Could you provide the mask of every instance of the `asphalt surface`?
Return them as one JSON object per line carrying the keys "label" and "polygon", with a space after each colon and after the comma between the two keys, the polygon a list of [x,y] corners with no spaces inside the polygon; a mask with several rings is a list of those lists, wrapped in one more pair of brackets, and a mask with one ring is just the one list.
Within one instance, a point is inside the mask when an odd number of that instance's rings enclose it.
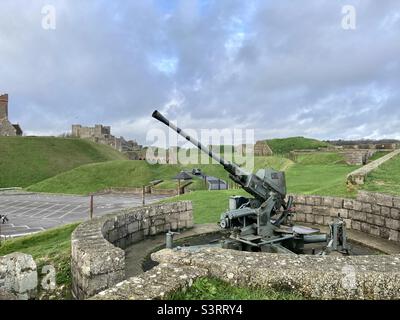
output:
{"label": "asphalt surface", "polygon": [[[0,238],[17,237],[41,231],[63,225],[83,221],[89,219],[90,209],[90,197],[86,196],[51,195],[20,192],[0,192],[0,215],[6,215],[9,221],[5,224],[0,224]],[[94,217],[104,215],[118,210],[124,208],[142,206],[142,200],[141,195],[126,194],[120,195],[109,194],[94,196]],[[146,204],[157,202],[165,196],[146,195]]]}

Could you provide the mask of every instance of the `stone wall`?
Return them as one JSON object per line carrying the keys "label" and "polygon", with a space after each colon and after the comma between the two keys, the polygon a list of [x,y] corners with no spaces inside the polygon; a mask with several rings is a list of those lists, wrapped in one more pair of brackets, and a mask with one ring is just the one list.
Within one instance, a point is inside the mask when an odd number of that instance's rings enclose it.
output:
{"label": "stone wall", "polygon": [[127,155],[129,159],[134,160],[144,159],[143,155],[144,151],[142,146],[135,141],[131,140],[127,141],[122,137],[117,138],[111,134],[111,126],[105,126],[98,124],[93,127],[85,127],[81,125],[72,125],[72,136],[77,138],[88,139],[96,143],[108,145],[117,150]]}
{"label": "stone wall", "polygon": [[287,290],[299,293],[306,298],[317,299],[400,299],[400,255],[394,255],[356,256],[329,256],[295,255],[247,252],[214,248],[203,248],[194,251],[176,250],[165,249],[152,254],[152,259],[160,263],[157,267],[143,274],[126,280],[111,288],[100,293],[91,299],[98,300],[129,300],[162,299],[177,291],[191,286],[198,277],[214,277],[235,285],[268,290]]}
{"label": "stone wall", "polygon": [[8,95],[6,94],[2,94],[4,95],[0,95],[0,120],[3,119],[8,119]]}
{"label": "stone wall", "polygon": [[398,149],[366,165],[361,168],[350,173],[347,178],[347,182],[350,184],[357,185],[361,185],[365,183],[365,180],[367,176],[370,172],[374,170],[387,161],[400,154],[400,149]]}
{"label": "stone wall", "polygon": [[19,125],[17,124],[12,124],[8,119],[8,96],[9,95],[5,94],[4,95],[0,95],[0,136],[21,136],[23,133]]}
{"label": "stone wall", "polygon": [[373,236],[393,241],[400,242],[400,197],[395,197],[383,194],[360,191],[356,199],[351,199],[317,196],[305,196],[295,195],[294,200],[297,212],[294,218],[295,221],[323,225],[328,225],[333,219],[339,215],[345,219],[348,228],[366,233]]}
{"label": "stone wall", "polygon": [[13,296],[15,299],[24,300],[33,299],[36,297],[38,280],[37,269],[36,264],[32,257],[32,256],[20,253],[15,253],[0,257],[0,290],[4,299],[12,299]]}
{"label": "stone wall", "polygon": [[344,156],[344,157],[347,164],[352,165],[365,165],[370,157],[374,155],[376,152],[376,150],[372,150],[366,149],[368,150],[347,150],[339,153]]}
{"label": "stone wall", "polygon": [[191,202],[180,202],[176,203],[163,204],[123,210],[118,213],[109,215],[82,223],[73,233],[71,237],[72,254],[71,265],[73,294],[76,298],[81,299],[87,298],[120,282],[125,279],[125,248],[132,244],[142,240],[147,236],[163,233],[169,230],[177,230],[193,227],[193,215]]}

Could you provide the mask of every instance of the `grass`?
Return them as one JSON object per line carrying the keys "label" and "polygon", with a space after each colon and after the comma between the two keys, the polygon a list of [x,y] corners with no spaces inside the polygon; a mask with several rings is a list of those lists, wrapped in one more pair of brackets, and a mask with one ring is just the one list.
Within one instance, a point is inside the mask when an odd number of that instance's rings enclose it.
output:
{"label": "grass", "polygon": [[377,152],[373,155],[373,156],[368,159],[368,162],[371,162],[376,160],[388,154],[389,153],[391,152],[387,151],[379,151]]}
{"label": "grass", "polygon": [[26,187],[43,180],[82,165],[90,163],[122,159],[126,159],[124,155],[108,146],[94,143],[86,140],[48,137],[0,137],[0,188],[15,187]]}
{"label": "grass", "polygon": [[196,280],[190,288],[185,291],[179,291],[168,296],[166,300],[300,300],[305,299],[299,294],[295,293],[282,290],[283,291],[275,290],[268,290],[257,288],[234,286],[221,280],[214,278],[201,278]]}
{"label": "grass", "polygon": [[380,166],[380,167],[371,172],[367,177],[366,182],[362,187],[362,189],[369,191],[385,193],[395,195],[400,195],[400,156],[398,155]]}
{"label": "grass", "polygon": [[78,224],[73,224],[53,229],[36,234],[3,242],[0,247],[0,256],[6,255],[15,252],[25,253],[32,255],[37,264],[38,270],[39,276],[44,265],[52,265],[56,270],[56,282],[59,289],[58,294],[63,298],[71,298],[70,290],[71,282],[70,262],[71,252],[71,234]]}
{"label": "grass", "polygon": [[192,201],[194,212],[194,222],[197,224],[211,223],[215,223],[219,221],[220,215],[228,209],[228,200],[230,196],[235,195],[246,195],[247,193],[240,189],[235,190],[207,191],[198,191],[179,196],[173,197],[165,200],[162,202],[170,202],[183,201],[187,200]]}
{"label": "grass", "polygon": [[[156,188],[167,189],[173,189],[177,187],[177,182],[171,178],[175,177],[180,171],[185,170],[191,171],[194,168],[198,168],[208,175],[217,177],[226,181],[229,180],[228,174],[221,165],[217,164],[183,165],[172,165],[150,164],[145,161],[126,161],[112,161],[85,165],[60,174],[35,184],[27,188],[28,191],[54,193],[77,194],[86,194],[106,189],[112,187],[123,187],[128,188],[141,187],[155,180],[165,180]],[[277,169],[282,169],[290,166],[293,162],[282,157],[255,157],[255,168],[270,167]],[[191,186],[191,190],[206,190],[204,182],[200,179],[194,178]]]}
{"label": "grass", "polygon": [[310,149],[317,149],[322,147],[328,147],[329,145],[328,143],[313,139],[306,138],[302,137],[290,137],[292,138],[276,139],[267,140],[268,145],[275,154],[286,154],[293,150]]}

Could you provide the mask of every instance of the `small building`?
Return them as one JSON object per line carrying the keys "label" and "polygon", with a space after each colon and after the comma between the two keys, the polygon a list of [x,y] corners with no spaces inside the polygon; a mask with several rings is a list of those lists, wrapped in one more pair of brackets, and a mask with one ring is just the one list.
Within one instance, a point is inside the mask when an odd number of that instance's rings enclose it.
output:
{"label": "small building", "polygon": [[19,124],[13,124],[9,121],[8,116],[8,94],[2,94],[4,95],[0,95],[0,136],[22,136],[23,132]]}

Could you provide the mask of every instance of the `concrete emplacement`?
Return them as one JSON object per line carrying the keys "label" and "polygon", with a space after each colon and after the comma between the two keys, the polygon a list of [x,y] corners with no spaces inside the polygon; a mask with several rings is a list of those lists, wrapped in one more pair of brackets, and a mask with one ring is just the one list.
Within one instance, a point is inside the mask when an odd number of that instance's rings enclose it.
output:
{"label": "concrete emplacement", "polygon": [[[152,254],[152,258],[160,264],[143,274],[141,269],[143,260],[153,249],[163,243],[166,231],[180,229],[191,229],[178,236],[182,237],[216,231],[215,226],[193,226],[192,206],[190,202],[160,205],[134,209],[82,224],[74,233],[72,244],[72,271],[74,282],[74,293],[78,299],[163,299],[170,293],[190,286],[196,278],[208,276],[216,277],[238,285],[255,286],[266,289],[275,288],[284,288],[297,291],[307,298],[338,299],[400,299],[400,245],[398,234],[400,225],[399,218],[400,198],[372,193],[360,193],[358,199],[348,199],[313,196],[295,196],[298,210],[295,219],[300,224],[321,224],[322,231],[337,213],[344,217],[349,228],[349,238],[387,254],[366,256],[333,256],[289,255],[241,252],[216,248],[202,249],[195,252],[188,252],[165,249]],[[153,237],[144,241],[146,235],[156,235],[160,238]],[[140,221],[139,225],[132,226],[136,221]],[[130,234],[128,229],[137,231]]]}

